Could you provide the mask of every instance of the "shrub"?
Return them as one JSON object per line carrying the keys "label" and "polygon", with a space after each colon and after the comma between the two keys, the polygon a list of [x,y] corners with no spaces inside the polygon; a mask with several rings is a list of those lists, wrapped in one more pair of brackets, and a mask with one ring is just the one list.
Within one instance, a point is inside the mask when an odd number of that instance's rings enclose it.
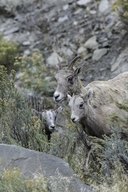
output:
{"label": "shrub", "polygon": [[[48,67],[44,64],[43,56],[39,51],[32,53],[32,56],[24,56],[16,59],[15,65],[18,65],[22,74],[20,78],[21,82],[21,86],[34,91],[35,92],[39,94],[42,94],[48,96],[53,95],[54,90],[53,89],[54,84],[55,82],[53,80],[53,74],[54,70]],[[47,78],[48,77],[50,78]]]}
{"label": "shrub", "polygon": [[123,22],[126,29],[127,31],[128,29],[127,25],[128,27],[128,0],[115,0],[115,1],[112,6],[112,8],[114,11],[118,11],[120,17],[122,21]]}
{"label": "shrub", "polygon": [[[91,185],[95,187],[99,191],[108,191],[106,192],[115,191],[113,192],[119,191],[126,192],[128,189],[128,184],[127,186],[128,178],[127,172],[128,164],[128,143],[127,141],[122,139],[120,134],[121,133],[117,131],[117,133],[113,133],[110,137],[105,136],[104,139],[105,140],[92,137],[92,143],[93,149],[90,156],[89,163],[89,167],[88,171],[85,172],[85,177],[86,183]],[[125,186],[124,187],[124,188],[121,187]]]}
{"label": "shrub", "polygon": [[14,63],[16,55],[17,57],[18,51],[18,44],[13,41],[9,41],[5,40],[0,34],[0,65],[5,65],[3,66],[7,67],[7,70],[9,74],[12,68],[14,68]]}
{"label": "shrub", "polygon": [[56,175],[56,177],[52,176],[49,178],[45,178],[44,175],[39,173],[35,175],[33,179],[25,178],[20,172],[19,168],[9,168],[5,170],[3,170],[0,174],[1,174],[0,183],[0,191],[3,192],[25,192],[61,192],[65,191],[66,192],[70,192],[70,190],[76,192],[76,189],[72,187],[71,189],[70,181],[71,183],[72,181],[72,176],[71,178],[67,177],[63,177],[57,170]]}
{"label": "shrub", "polygon": [[0,143],[15,144],[20,145],[24,147],[41,151],[45,151],[45,146],[47,149],[48,143],[46,142],[46,138],[43,133],[44,129],[39,119],[31,115],[31,108],[28,107],[28,104],[25,99],[23,94],[17,90],[14,86],[15,73],[16,72],[12,71],[12,78],[10,78],[7,74],[6,68],[4,66],[0,66],[0,83],[1,81],[0,88],[0,139]]}
{"label": "shrub", "polygon": [[4,170],[1,172],[0,187],[0,191],[13,192],[18,192],[16,191],[23,192],[48,192],[49,184],[48,180],[42,175],[43,176],[39,176],[34,179],[32,179],[24,178],[20,172],[19,168],[15,168],[11,169],[12,168]]}

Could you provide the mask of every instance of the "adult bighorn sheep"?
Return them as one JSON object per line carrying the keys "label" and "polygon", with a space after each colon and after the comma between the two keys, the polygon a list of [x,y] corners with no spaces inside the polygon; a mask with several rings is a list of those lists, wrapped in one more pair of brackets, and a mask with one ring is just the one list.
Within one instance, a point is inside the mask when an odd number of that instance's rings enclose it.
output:
{"label": "adult bighorn sheep", "polygon": [[79,67],[75,69],[73,69],[73,66],[76,61],[76,60],[80,58],[80,56],[78,56],[74,58],[68,66],[68,67],[63,68],[59,68],[59,69],[56,74],[55,77],[55,78],[57,82],[57,87],[55,93],[54,91],[54,96],[53,96],[55,101],[60,102],[66,99],[67,97],[68,92],[70,92],[70,94],[74,94],[73,93],[77,94],[81,92],[81,87],[82,89],[81,84],[82,84],[79,78],[78,79],[78,75],[80,72],[81,67]]}
{"label": "adult bighorn sheep", "polygon": [[108,135],[112,133],[113,132],[113,128],[116,124],[118,122],[113,122],[112,119],[112,115],[117,116],[121,118],[126,118],[128,117],[128,113],[127,111],[123,109],[118,107],[118,104],[123,104],[128,98],[128,72],[125,72],[120,74],[116,77],[110,80],[106,81],[96,81],[89,83],[83,90],[82,88],[81,94],[75,95],[74,95],[70,98],[69,105],[71,109],[71,118],[74,123],[78,122],[79,121],[83,128],[83,129],[88,135],[95,136],[102,138],[104,134]]}
{"label": "adult bighorn sheep", "polygon": [[41,112],[39,112],[34,109],[32,109],[32,115],[37,116],[42,122],[43,126],[42,126],[44,129],[45,133],[47,136],[49,143],[51,139],[51,134],[55,131],[56,125],[56,120],[58,113],[60,113],[62,111],[62,107],[59,107],[59,108],[55,110],[53,109],[44,110]]}

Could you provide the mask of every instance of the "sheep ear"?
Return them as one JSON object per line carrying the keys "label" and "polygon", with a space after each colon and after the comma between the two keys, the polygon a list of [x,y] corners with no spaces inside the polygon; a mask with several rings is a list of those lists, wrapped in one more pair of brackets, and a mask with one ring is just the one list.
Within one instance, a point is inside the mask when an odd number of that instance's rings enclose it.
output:
{"label": "sheep ear", "polygon": [[70,101],[71,97],[71,95],[67,94],[67,98],[68,102]]}
{"label": "sheep ear", "polygon": [[46,114],[45,110],[42,110],[41,114],[44,119],[46,115]]}
{"label": "sheep ear", "polygon": [[85,97],[81,92],[80,96],[84,101]]}
{"label": "sheep ear", "polygon": [[87,90],[87,95],[88,99],[92,98],[93,93],[93,89],[91,88],[89,88],[88,92]]}
{"label": "sheep ear", "polygon": [[93,89],[91,88],[90,87],[87,91],[86,95],[84,96],[84,100],[86,103],[90,103],[90,102],[92,98],[93,93]]}
{"label": "sheep ear", "polygon": [[61,106],[59,107],[55,110],[57,112],[55,113],[60,113],[63,109]]}
{"label": "sheep ear", "polygon": [[74,72],[74,76],[78,76],[78,75],[81,71],[81,67],[77,67],[79,68],[76,68]]}

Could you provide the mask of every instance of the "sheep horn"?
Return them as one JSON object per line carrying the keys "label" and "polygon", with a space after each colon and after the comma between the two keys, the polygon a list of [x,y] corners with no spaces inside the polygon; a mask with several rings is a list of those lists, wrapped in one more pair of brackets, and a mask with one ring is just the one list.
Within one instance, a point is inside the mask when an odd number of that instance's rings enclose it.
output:
{"label": "sheep horn", "polygon": [[74,70],[73,69],[73,65],[75,64],[76,60],[80,58],[79,54],[78,56],[75,57],[71,62],[68,67],[68,69]]}

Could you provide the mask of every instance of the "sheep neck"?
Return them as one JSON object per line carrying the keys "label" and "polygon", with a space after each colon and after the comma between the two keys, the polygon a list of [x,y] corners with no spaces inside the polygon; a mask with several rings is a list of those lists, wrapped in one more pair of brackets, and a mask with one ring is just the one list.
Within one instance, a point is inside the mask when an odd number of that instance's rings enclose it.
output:
{"label": "sheep neck", "polygon": [[77,77],[77,81],[74,92],[75,94],[79,94],[85,92],[85,88],[82,83],[80,79],[78,78]]}

